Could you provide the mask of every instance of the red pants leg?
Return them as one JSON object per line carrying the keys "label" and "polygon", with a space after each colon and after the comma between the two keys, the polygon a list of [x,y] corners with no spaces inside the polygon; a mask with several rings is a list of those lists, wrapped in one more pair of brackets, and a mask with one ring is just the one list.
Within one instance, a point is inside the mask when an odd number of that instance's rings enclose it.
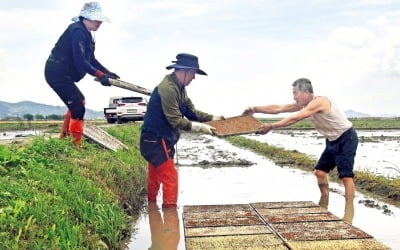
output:
{"label": "red pants leg", "polygon": [[161,180],[163,187],[163,203],[162,207],[165,208],[170,207],[174,207],[177,205],[178,193],[178,173],[173,160],[174,159],[170,158],[164,163],[160,166],[159,167],[161,171],[160,174]]}
{"label": "red pants leg", "polygon": [[175,207],[177,205],[178,193],[178,173],[173,160],[172,158],[155,168],[150,162],[148,165],[148,174],[147,185],[148,201],[155,201],[161,184],[162,184],[163,196],[163,208],[171,207]]}
{"label": "red pants leg", "polygon": [[161,181],[158,175],[159,169],[154,167],[151,163],[148,163],[148,168],[147,185],[147,189],[148,201],[152,202],[156,200],[158,193],[160,187]]}

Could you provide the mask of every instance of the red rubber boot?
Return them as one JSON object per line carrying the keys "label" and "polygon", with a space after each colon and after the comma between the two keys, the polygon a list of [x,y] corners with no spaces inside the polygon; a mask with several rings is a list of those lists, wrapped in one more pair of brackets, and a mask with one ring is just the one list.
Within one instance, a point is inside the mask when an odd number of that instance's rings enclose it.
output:
{"label": "red rubber boot", "polygon": [[71,117],[71,113],[69,109],[68,109],[65,114],[64,116],[64,120],[61,132],[59,136],[59,138],[64,138],[68,136],[69,134],[69,129]]}
{"label": "red rubber boot", "polygon": [[75,141],[73,141],[75,145],[79,145],[81,141],[83,134],[84,121],[83,120],[75,119],[71,119],[69,129],[70,135],[71,133]]}

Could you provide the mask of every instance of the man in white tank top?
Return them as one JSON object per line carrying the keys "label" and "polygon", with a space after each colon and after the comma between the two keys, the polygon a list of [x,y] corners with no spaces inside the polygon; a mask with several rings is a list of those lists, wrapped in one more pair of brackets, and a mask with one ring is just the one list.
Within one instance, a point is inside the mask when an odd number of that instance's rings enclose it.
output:
{"label": "man in white tank top", "polygon": [[311,81],[305,78],[300,78],[292,84],[293,89],[294,103],[279,105],[253,106],[246,109],[243,113],[245,115],[251,115],[255,113],[276,114],[287,112],[298,112],[277,122],[269,124],[263,124],[257,133],[265,134],[275,128],[285,127],[307,118],[312,122],[318,132],[322,134],[326,139],[326,147],[319,160],[314,170],[321,193],[320,205],[327,208],[329,196],[328,173],[337,165],[339,176],[345,186],[345,197],[346,201],[345,212],[343,220],[351,224],[354,214],[354,208],[353,203],[355,192],[355,186],[353,180],[354,175],[353,172],[354,158],[356,153],[358,142],[358,137],[350,122],[336,104],[326,97],[320,96],[314,96]]}

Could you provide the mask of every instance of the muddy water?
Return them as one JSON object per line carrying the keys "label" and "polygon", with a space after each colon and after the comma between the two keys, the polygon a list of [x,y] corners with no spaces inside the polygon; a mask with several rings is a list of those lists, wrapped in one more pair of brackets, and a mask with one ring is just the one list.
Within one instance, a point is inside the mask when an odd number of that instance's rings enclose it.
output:
{"label": "muddy water", "polygon": [[30,137],[36,135],[41,135],[42,133],[42,131],[29,130],[27,131],[10,131],[0,132],[0,140],[4,140],[16,138],[25,137]]}
{"label": "muddy water", "polygon": [[[298,170],[277,166],[269,160],[246,150],[239,149],[216,137],[200,135],[195,137],[189,134],[184,134],[178,144],[179,198],[179,207],[177,213],[159,210],[152,207],[149,213],[144,211],[134,227],[136,232],[128,244],[128,249],[185,249],[184,237],[181,214],[183,205],[226,204],[232,204],[269,201],[312,201],[318,203],[320,197],[315,178],[312,174]],[[399,225],[400,221],[400,209],[357,193],[355,200],[355,215],[353,221],[353,225],[363,230],[393,249],[400,249]],[[332,183],[328,210],[339,217],[343,217],[345,204],[343,195],[344,189],[342,185]],[[171,248],[156,248],[167,245],[172,246]],[[158,200],[158,206],[162,201],[160,194]]]}

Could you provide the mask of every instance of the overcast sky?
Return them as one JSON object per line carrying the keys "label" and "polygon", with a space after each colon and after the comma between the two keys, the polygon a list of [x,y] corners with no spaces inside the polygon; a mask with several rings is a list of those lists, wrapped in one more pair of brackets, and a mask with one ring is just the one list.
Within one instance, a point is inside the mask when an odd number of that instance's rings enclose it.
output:
{"label": "overcast sky", "polygon": [[[307,77],[312,81],[315,94],[328,96],[345,110],[350,109],[373,115],[384,114],[400,114],[400,0],[168,0],[105,0],[100,2],[106,15],[111,19],[112,23],[104,23],[95,34],[96,42],[96,56],[103,65],[120,75],[121,79],[151,89],[155,87],[169,71],[165,69],[180,51],[198,55],[201,68],[210,75],[197,77],[187,89],[190,96],[197,108],[210,113],[228,116],[238,115],[248,106],[278,103],[288,103],[293,101],[291,83],[298,78]],[[14,102],[26,100],[53,105],[64,105],[46,83],[43,72],[46,59],[60,35],[71,22],[71,18],[78,15],[85,1],[77,0],[0,0],[0,67],[1,101]],[[107,106],[109,97],[122,95],[127,96],[137,94],[114,87],[104,87],[88,75],[77,84],[85,96],[88,108],[100,111]]]}

